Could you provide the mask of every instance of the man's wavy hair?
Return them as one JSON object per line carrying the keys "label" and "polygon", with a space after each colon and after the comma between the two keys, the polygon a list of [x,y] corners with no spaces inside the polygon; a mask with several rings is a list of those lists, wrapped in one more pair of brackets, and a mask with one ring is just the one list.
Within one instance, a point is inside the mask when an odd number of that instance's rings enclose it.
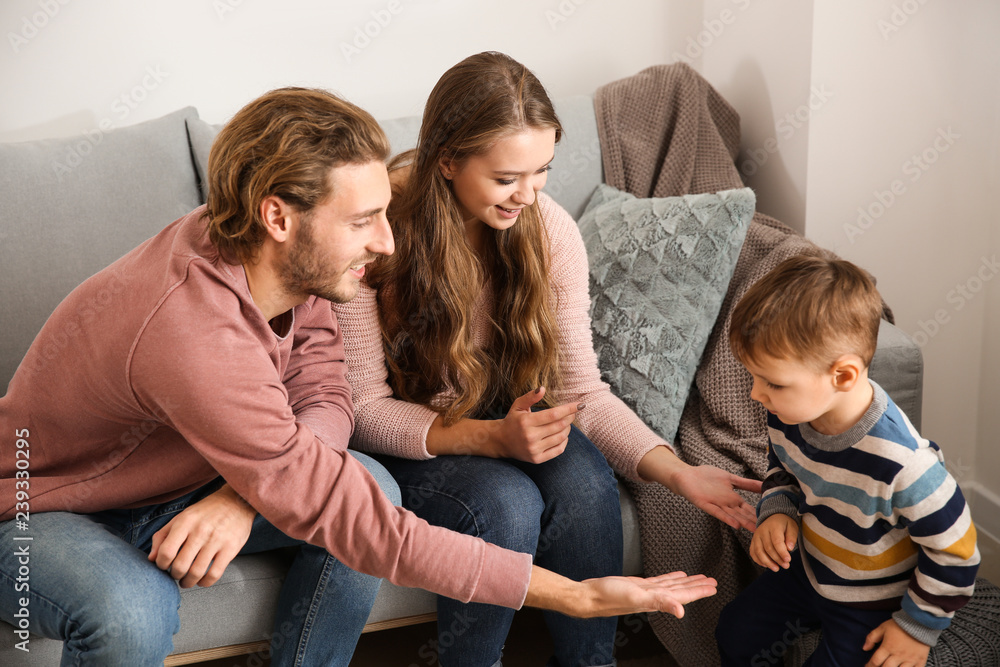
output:
{"label": "man's wavy hair", "polygon": [[867,367],[874,356],[883,306],[873,279],[866,271],[847,261],[811,255],[801,255],[786,259],[750,288],[734,309],[731,317],[729,340],[733,355],[740,361],[755,361],[764,355],[778,359],[804,361],[822,373],[829,370],[831,364],[843,354],[857,354]]}
{"label": "man's wavy hair", "polygon": [[338,166],[387,160],[389,153],[389,144],[384,132],[372,116],[358,107],[324,90],[290,87],[272,90],[246,105],[226,124],[213,143],[208,160],[207,230],[211,241],[227,261],[238,263],[254,261],[266,234],[259,205],[267,196],[276,196],[306,214],[332,194],[331,169]]}
{"label": "man's wavy hair", "polygon": [[[389,171],[409,165],[407,181],[396,188],[387,214],[396,240],[396,254],[379,261],[369,275],[369,284],[376,288],[390,383],[397,397],[433,408],[450,424],[493,406],[508,405],[515,398],[539,386],[547,387],[546,399],[559,387],[559,346],[549,269],[548,242],[537,202],[522,209],[517,222],[510,229],[488,233],[485,253],[481,260],[465,239],[465,228],[450,181],[443,176],[439,165],[443,158],[460,165],[471,156],[484,154],[500,139],[528,129],[555,129],[557,142],[563,131],[543,86],[528,69],[505,54],[488,52],[469,57],[448,70],[435,85],[426,104],[416,148],[392,160]],[[479,295],[487,282],[492,288],[495,308],[485,349],[478,348],[473,341],[473,320]],[[446,404],[438,404],[435,397],[449,389],[455,394]]]}

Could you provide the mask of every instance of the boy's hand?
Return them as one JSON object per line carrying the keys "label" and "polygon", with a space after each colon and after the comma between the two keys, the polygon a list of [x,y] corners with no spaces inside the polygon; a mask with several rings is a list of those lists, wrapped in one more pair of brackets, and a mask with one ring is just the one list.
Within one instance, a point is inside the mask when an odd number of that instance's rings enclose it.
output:
{"label": "boy's hand", "polygon": [[779,513],[772,515],[759,525],[754,533],[750,548],[750,554],[755,563],[776,572],[781,568],[787,569],[792,561],[790,553],[795,547],[799,530],[797,522],[787,515]]}
{"label": "boy's hand", "polygon": [[881,645],[866,665],[867,667],[925,667],[930,647],[915,639],[905,632],[893,619],[889,619],[868,634],[863,648],[867,652],[881,642]]}

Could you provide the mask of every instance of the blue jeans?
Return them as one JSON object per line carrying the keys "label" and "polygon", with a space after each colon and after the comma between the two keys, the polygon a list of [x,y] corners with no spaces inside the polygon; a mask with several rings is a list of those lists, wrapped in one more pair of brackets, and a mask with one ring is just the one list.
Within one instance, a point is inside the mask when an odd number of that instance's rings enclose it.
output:
{"label": "blue jeans", "polygon": [[723,666],[762,667],[784,664],[783,656],[802,635],[813,629],[822,628],[821,644],[803,665],[811,667],[852,667],[866,664],[874,652],[862,648],[869,632],[891,617],[892,610],[857,609],[829,600],[819,595],[812,586],[797,550],[792,553],[792,562],[788,570],[766,571],[723,609],[716,631],[716,638]]}
{"label": "blue jeans", "polygon": [[[17,531],[15,521],[0,522],[0,618],[18,628],[21,597],[28,597],[29,630],[34,634],[64,641],[61,665],[161,665],[172,649],[172,637],[179,629],[180,592],[176,580],[147,560],[152,536],[182,510],[218,489],[223,481],[219,480],[168,503],[127,510],[113,510],[89,514],[51,512],[31,515],[28,532]],[[281,590],[271,643],[273,666],[348,665],[382,580],[350,570],[322,549],[287,537],[258,514],[249,539],[241,553],[252,553],[301,544]],[[366,466],[395,505],[399,503],[398,489],[390,476],[371,457],[351,452]],[[18,592],[18,547],[27,544],[30,550],[30,592]],[[31,536],[31,542],[13,540],[14,536]]]}
{"label": "blue jeans", "polygon": [[[623,546],[620,504],[616,481],[606,459],[574,425],[565,453],[541,464],[473,456],[445,456],[419,461],[384,456],[378,458],[399,483],[404,506],[430,523],[475,536],[508,549],[534,554],[536,564],[575,580],[622,574]],[[449,598],[438,596],[438,648],[440,665],[470,667],[498,665],[514,613],[513,609],[478,603],[465,604]],[[576,667],[612,664],[617,618],[575,619],[552,611],[544,614],[556,649],[550,665]]]}

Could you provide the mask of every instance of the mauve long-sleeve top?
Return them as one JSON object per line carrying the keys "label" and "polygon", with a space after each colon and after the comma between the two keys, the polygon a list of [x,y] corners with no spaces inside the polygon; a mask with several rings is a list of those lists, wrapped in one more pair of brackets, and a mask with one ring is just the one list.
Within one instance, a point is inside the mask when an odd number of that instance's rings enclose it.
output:
{"label": "mauve long-sleeve top", "polygon": [[[520,607],[526,597],[532,557],[433,526],[391,503],[365,468],[345,451],[355,423],[340,331],[328,302],[314,297],[269,323],[252,300],[243,267],[224,262],[205,235],[204,206],[182,218],[79,286],[58,306],[33,343],[0,402],[0,520],[13,519],[16,513],[66,510],[83,513],[166,502],[222,476],[257,511],[288,535],[323,547],[352,569],[459,599]],[[16,491],[26,489],[30,498],[17,505]]]}

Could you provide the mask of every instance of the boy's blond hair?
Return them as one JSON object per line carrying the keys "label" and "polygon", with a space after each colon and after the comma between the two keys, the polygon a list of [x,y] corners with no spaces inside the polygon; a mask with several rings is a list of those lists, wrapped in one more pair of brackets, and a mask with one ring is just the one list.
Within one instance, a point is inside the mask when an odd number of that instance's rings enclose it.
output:
{"label": "boy's blond hair", "polygon": [[782,262],[747,291],[732,313],[729,336],[732,352],[739,362],[754,361],[763,355],[778,359],[796,359],[824,371],[843,354],[858,354],[867,368],[874,354],[882,311],[882,301],[872,278],[867,272],[848,261],[800,254]]}

